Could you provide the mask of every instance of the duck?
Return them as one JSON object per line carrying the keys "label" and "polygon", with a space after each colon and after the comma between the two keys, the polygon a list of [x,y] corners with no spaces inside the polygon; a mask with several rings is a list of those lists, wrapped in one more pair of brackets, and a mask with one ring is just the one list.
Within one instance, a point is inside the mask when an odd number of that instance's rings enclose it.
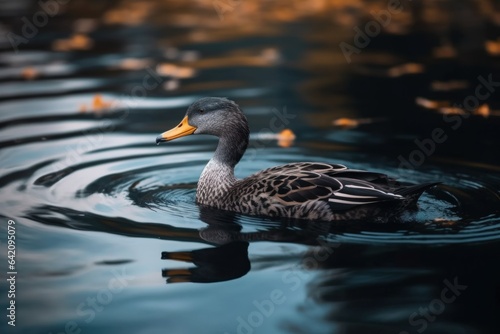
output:
{"label": "duck", "polygon": [[234,169],[248,148],[250,131],[247,119],[240,107],[234,101],[221,97],[205,97],[196,101],[189,106],[184,117],[177,126],[160,134],[156,139],[156,145],[190,135],[210,135],[218,137],[218,144],[214,154],[201,173],[196,189],[196,203],[202,206],[249,215],[273,218],[321,221],[354,220],[392,217],[414,206],[423,192],[433,187],[439,183],[429,183],[413,185],[403,184],[382,173],[353,169],[340,164],[316,162],[293,162],[260,171],[243,179],[236,179]]}

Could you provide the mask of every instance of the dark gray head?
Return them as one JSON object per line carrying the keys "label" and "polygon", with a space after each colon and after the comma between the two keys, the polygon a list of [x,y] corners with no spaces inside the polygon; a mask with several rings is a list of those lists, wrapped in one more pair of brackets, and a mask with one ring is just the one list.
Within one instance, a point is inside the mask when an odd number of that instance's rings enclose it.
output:
{"label": "dark gray head", "polygon": [[205,134],[217,136],[221,139],[215,156],[222,160],[229,160],[232,162],[237,163],[245,151],[248,144],[249,132],[247,119],[236,103],[225,98],[215,97],[208,97],[197,100],[189,107],[184,118],[180,124],[170,130],[163,133],[155,139],[157,143],[168,141],[185,136],[193,134]]}
{"label": "dark gray head", "polygon": [[247,123],[246,118],[235,102],[225,98],[213,97],[208,97],[197,100],[189,107],[186,114],[190,125],[197,128],[194,134],[209,134],[221,137],[233,129],[239,129],[243,123]]}

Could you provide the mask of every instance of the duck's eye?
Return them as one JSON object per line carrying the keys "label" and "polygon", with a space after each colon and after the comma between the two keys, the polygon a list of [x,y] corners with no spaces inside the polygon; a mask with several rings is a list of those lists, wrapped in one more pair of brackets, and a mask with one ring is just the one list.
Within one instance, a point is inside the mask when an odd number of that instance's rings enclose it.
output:
{"label": "duck's eye", "polygon": [[204,113],[204,110],[203,109],[199,109],[198,112],[200,113]]}

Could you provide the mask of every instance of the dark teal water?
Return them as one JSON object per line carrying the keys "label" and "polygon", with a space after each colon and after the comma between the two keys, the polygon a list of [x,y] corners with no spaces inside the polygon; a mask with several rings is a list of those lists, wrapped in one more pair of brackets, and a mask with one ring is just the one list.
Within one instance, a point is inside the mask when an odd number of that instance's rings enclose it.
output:
{"label": "dark teal water", "polygon": [[[16,325],[13,329],[2,314],[1,328],[17,333],[497,333],[500,311],[500,272],[497,265],[500,248],[499,99],[495,91],[480,102],[491,110],[487,118],[475,111],[444,116],[435,108],[423,107],[418,98],[441,102],[446,106],[464,102],[484,80],[500,81],[498,56],[487,52],[483,44],[499,36],[493,19],[474,6],[488,2],[471,2],[445,8],[425,9],[439,14],[449,28],[438,30],[439,23],[417,21],[421,5],[405,9],[414,25],[395,15],[389,29],[377,36],[348,63],[338,47],[341,41],[353,43],[352,26],[364,26],[368,9],[292,2],[289,8],[275,1],[263,6],[234,1],[223,12],[210,1],[189,5],[174,1],[135,5],[125,2],[74,1],[15,52],[4,38],[0,55],[1,254],[7,254],[7,220],[16,221]],[[323,161],[386,173],[409,182],[443,182],[420,198],[418,211],[406,213],[401,221],[388,223],[304,222],[281,222],[202,209],[194,203],[197,178],[217,145],[214,137],[192,136],[156,147],[155,136],[179,123],[189,104],[201,96],[225,96],[238,102],[248,117],[252,133],[250,148],[235,172],[240,177],[284,162]],[[30,17],[40,9],[30,2],[25,8],[2,7],[2,29],[22,34],[22,16]],[[291,128],[298,138],[288,147],[271,138],[280,128]],[[338,127],[333,122],[344,117],[360,122],[358,127]],[[444,39],[456,53],[445,57],[436,50]],[[8,286],[3,279],[0,306],[6,314]],[[441,129],[440,141],[429,145],[434,130]],[[67,41],[75,31],[81,31],[86,37]],[[411,169],[401,161],[418,161]],[[455,89],[439,89],[440,81]],[[6,256],[1,269],[8,272]]]}

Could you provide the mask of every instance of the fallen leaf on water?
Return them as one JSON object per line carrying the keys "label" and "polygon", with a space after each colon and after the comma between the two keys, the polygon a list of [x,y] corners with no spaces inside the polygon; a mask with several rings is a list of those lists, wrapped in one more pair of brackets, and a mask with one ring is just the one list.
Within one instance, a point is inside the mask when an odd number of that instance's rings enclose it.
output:
{"label": "fallen leaf on water", "polygon": [[500,55],[500,40],[493,41],[489,41],[489,40],[485,42],[485,47],[487,52],[491,55]]}
{"label": "fallen leaf on water", "polygon": [[449,102],[447,101],[435,101],[420,97],[417,97],[415,101],[417,105],[429,109],[433,109],[444,108],[449,107]]}
{"label": "fallen leaf on water", "polygon": [[52,44],[52,49],[56,51],[60,51],[83,50],[88,50],[92,48],[94,44],[93,40],[85,34],[78,33],[73,35],[67,39],[59,39],[55,40]]}
{"label": "fallen leaf on water", "polygon": [[454,80],[452,81],[445,82],[439,81],[435,81],[431,83],[431,89],[435,91],[447,91],[463,89],[467,88],[469,85],[467,81],[462,81]]}
{"label": "fallen leaf on water", "polygon": [[278,142],[277,144],[281,147],[288,147],[292,146],[293,142],[294,141],[296,137],[292,130],[288,129],[283,129],[277,136]]}
{"label": "fallen leaf on water", "polygon": [[348,118],[340,118],[338,119],[333,121],[333,125],[345,128],[351,128],[356,127],[360,124],[359,123],[357,120]]}
{"label": "fallen leaf on water", "polygon": [[80,50],[86,50],[90,49],[93,45],[93,41],[91,38],[84,34],[74,34],[70,40],[71,45],[73,49]]}
{"label": "fallen leaf on water", "polygon": [[[463,115],[467,114],[464,109],[456,106],[451,106],[449,101],[434,101],[426,99],[421,97],[416,97],[416,104],[422,107],[429,109],[433,109],[442,114],[447,115],[451,115],[455,114],[458,115]],[[482,116],[486,118],[492,114],[488,105],[487,104],[483,104],[476,109],[472,114]]]}
{"label": "fallen leaf on water", "polygon": [[476,115],[482,116],[486,118],[489,116],[490,116],[490,109],[488,105],[489,104],[483,104],[477,108],[474,113]]}
{"label": "fallen leaf on water", "polygon": [[126,59],[123,59],[118,63],[117,68],[123,69],[126,70],[138,70],[143,69],[152,63],[150,59],[129,58],[124,58]]}
{"label": "fallen leaf on water", "polygon": [[354,128],[360,125],[365,124],[370,124],[376,122],[384,121],[384,119],[382,118],[358,118],[356,119],[343,117],[333,121],[333,125],[344,128]]}
{"label": "fallen leaf on water", "polygon": [[465,113],[466,112],[462,109],[457,107],[451,107],[447,106],[449,107],[444,107],[438,108],[438,112],[445,115],[457,114],[458,115],[464,115]]}
{"label": "fallen leaf on water", "polygon": [[[495,111],[490,110],[490,108],[488,104],[483,104],[477,108],[472,114],[477,116],[481,116],[485,118],[489,117],[491,115],[495,115],[499,114]],[[461,108],[450,106],[448,107],[442,107],[438,109],[438,112],[442,114],[452,114],[463,115],[467,114],[465,110]]]}
{"label": "fallen leaf on water", "polygon": [[101,94],[95,94],[89,107],[85,104],[80,105],[79,112],[82,113],[89,111],[99,114],[103,111],[111,109],[116,105],[116,101],[110,100],[112,101],[107,101],[103,98]]}
{"label": "fallen leaf on water", "polygon": [[36,68],[32,67],[26,67],[22,69],[21,74],[22,77],[27,80],[32,80],[39,76],[40,73],[39,72]]}
{"label": "fallen leaf on water", "polygon": [[152,11],[154,7],[154,3],[148,2],[133,2],[129,3],[125,6],[114,8],[104,13],[103,17],[103,21],[107,24],[120,24],[130,26],[136,26],[144,23]]}
{"label": "fallen leaf on water", "polygon": [[92,109],[95,111],[99,110],[106,109],[110,108],[113,104],[113,102],[109,101],[105,101],[102,96],[103,95],[97,94],[96,94],[93,99],[92,104]]}
{"label": "fallen leaf on water", "polygon": [[414,63],[408,63],[393,67],[388,70],[388,76],[391,77],[398,77],[409,74],[416,74],[424,72],[425,68],[422,64]]}
{"label": "fallen leaf on water", "polygon": [[196,72],[193,68],[183,67],[178,67],[176,72],[174,76],[181,79],[186,78],[190,78],[194,76]]}
{"label": "fallen leaf on water", "polygon": [[277,144],[282,147],[291,147],[296,137],[292,130],[288,129],[285,129],[278,133],[266,132],[261,132],[255,135],[254,139],[255,138],[259,140],[277,140]]}
{"label": "fallen leaf on water", "polygon": [[194,68],[186,67],[182,67],[172,64],[171,64],[165,63],[167,64],[162,64],[158,65],[156,70],[159,75],[166,76],[170,76],[176,78],[182,79],[189,78],[193,77],[196,73],[195,69]]}

